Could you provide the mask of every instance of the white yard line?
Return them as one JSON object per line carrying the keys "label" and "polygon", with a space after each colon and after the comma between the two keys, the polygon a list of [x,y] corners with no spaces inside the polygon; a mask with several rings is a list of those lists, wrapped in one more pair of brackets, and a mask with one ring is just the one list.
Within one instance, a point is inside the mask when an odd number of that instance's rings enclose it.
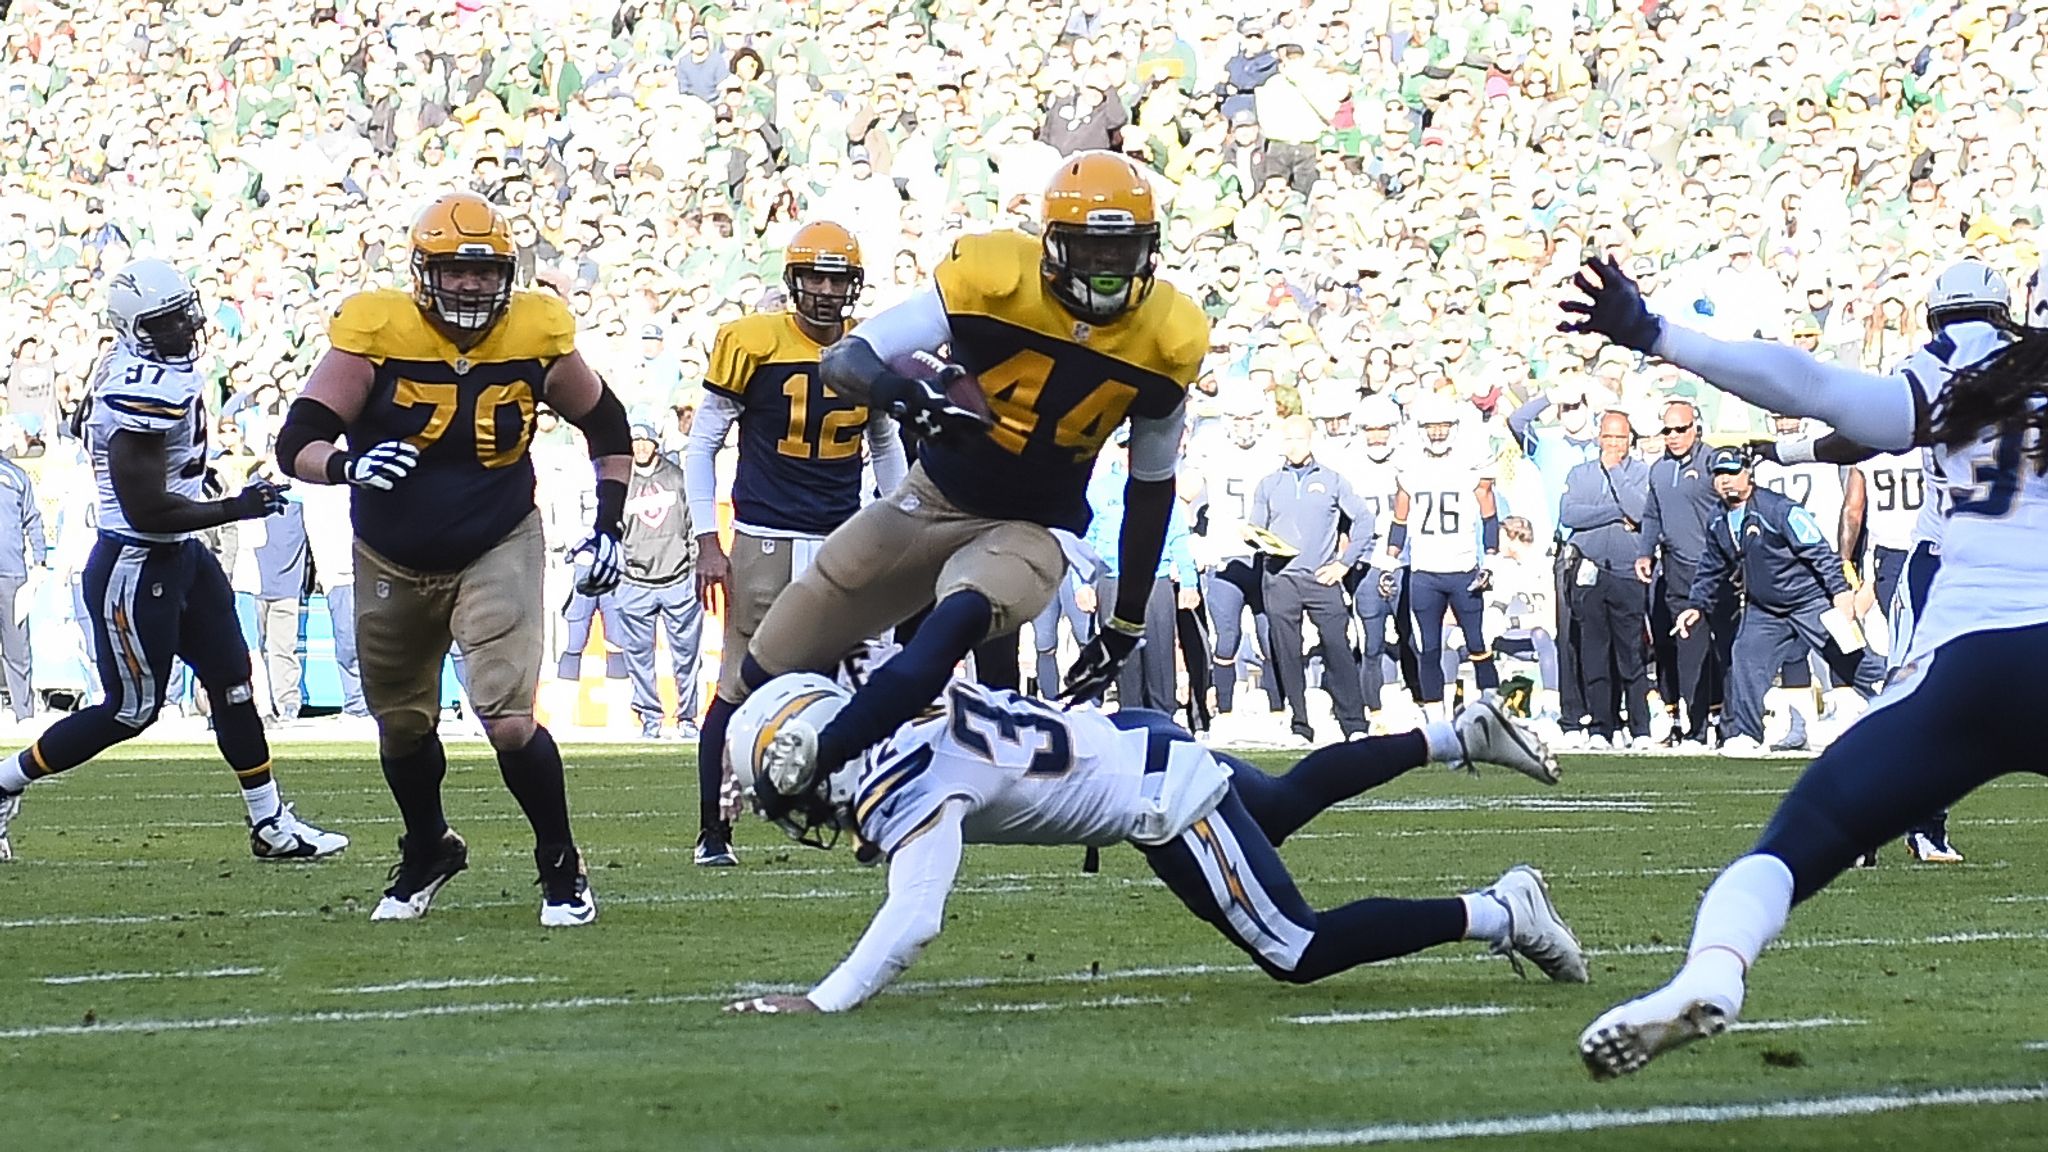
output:
{"label": "white yard line", "polygon": [[1856,1027],[1868,1024],[1867,1020],[1848,1018],[1816,1017],[1807,1019],[1739,1021],[1729,1024],[1727,1030],[1731,1032],[1770,1032],[1811,1030],[1841,1027]]}
{"label": "white yard line", "polygon": [[41,977],[40,982],[45,985],[60,986],[121,982],[252,977],[263,975],[267,970],[261,967],[222,967],[210,969],[167,972],[103,972]]}
{"label": "white yard line", "polygon": [[371,995],[417,991],[427,991],[563,983],[563,978],[551,977],[493,975],[483,977],[461,978],[419,979],[393,983],[331,988],[326,993],[334,995]]}
{"label": "white yard line", "polygon": [[1039,1001],[1010,1003],[996,1002],[971,1003],[943,1010],[965,1014],[1032,1014],[1073,1010],[1099,1010],[1183,1003],[1161,996],[1111,996],[1077,1001]]}
{"label": "white yard line", "polygon": [[1313,1025],[1396,1022],[1409,1020],[1484,1017],[1496,1017],[1526,1010],[1521,1008],[1490,1004],[1478,1005],[1447,1005],[1442,1007],[1292,1016],[1283,1019],[1298,1025]]}
{"label": "white yard line", "polygon": [[1755,1103],[1560,1112],[1481,1119],[1375,1125],[1346,1130],[1319,1129],[1249,1133],[1186,1134],[1127,1141],[1040,1147],[1027,1152],[1258,1152],[1574,1133],[1631,1128],[1706,1125],[1759,1120],[1786,1120],[1867,1116],[1925,1108],[2037,1103],[2048,1099],[2048,1085],[1964,1087],[1912,1093],[1882,1093],[1759,1101]]}

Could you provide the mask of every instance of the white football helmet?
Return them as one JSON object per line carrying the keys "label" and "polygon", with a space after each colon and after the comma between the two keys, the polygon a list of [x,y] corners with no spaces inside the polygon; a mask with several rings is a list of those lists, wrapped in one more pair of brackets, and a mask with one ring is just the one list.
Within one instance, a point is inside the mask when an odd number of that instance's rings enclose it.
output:
{"label": "white football helmet", "polygon": [[1459,419],[1456,402],[1441,393],[1432,391],[1422,395],[1413,405],[1412,421],[1424,431],[1424,450],[1431,455],[1440,456],[1448,454],[1454,446],[1454,437]]}
{"label": "white football helmet", "polygon": [[1988,320],[1995,323],[2006,322],[2009,318],[2011,295],[2008,285],[1997,271],[1977,260],[1965,259],[1950,266],[1937,276],[1929,293],[1926,305],[1926,314],[1930,330],[1938,331],[1947,324],[1967,319]]}
{"label": "white football helmet", "polygon": [[175,267],[159,259],[144,259],[129,263],[110,280],[104,318],[126,349],[145,359],[175,367],[188,367],[197,360],[200,334],[208,323],[195,290]]}
{"label": "white football helmet", "polygon": [[[802,672],[780,675],[751,694],[730,719],[725,759],[741,792],[761,815],[798,842],[826,848],[830,843],[815,834],[822,828],[837,831],[850,827],[853,796],[864,759],[858,757],[821,781],[812,770],[802,778],[787,778],[770,765],[769,749],[780,739],[809,739],[814,745],[817,734],[851,700],[852,692],[834,680],[816,673]],[[815,755],[802,758],[806,764],[815,764]]]}
{"label": "white football helmet", "polygon": [[1394,434],[1400,423],[1401,417],[1399,406],[1385,395],[1373,394],[1365,397],[1353,417],[1353,422],[1362,432],[1365,455],[1375,463],[1382,463],[1391,458],[1394,451]]}

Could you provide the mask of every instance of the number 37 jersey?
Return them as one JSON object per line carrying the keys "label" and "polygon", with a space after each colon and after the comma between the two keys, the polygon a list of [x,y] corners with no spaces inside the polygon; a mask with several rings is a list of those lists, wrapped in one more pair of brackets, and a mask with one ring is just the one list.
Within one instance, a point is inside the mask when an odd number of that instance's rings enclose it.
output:
{"label": "number 37 jersey", "polygon": [[396,438],[407,440],[421,451],[417,469],[390,491],[352,490],[353,525],[362,543],[393,563],[419,571],[457,571],[491,549],[534,510],[535,475],[528,451],[548,367],[574,350],[574,317],[558,298],[541,292],[515,292],[508,308],[484,339],[462,351],[433,327],[405,291],[373,290],[348,297],[329,326],[334,349],[367,358],[375,367],[374,384],[362,413],[347,429],[348,443],[356,452]]}
{"label": "number 37 jersey", "polygon": [[1041,701],[967,683],[954,683],[942,701],[942,715],[903,728],[878,753],[856,787],[855,814],[863,838],[891,854],[931,823],[946,801],[959,798],[968,804],[963,839],[975,843],[1112,845],[1130,837],[1144,808],[1140,793],[1148,754],[1146,732],[1118,729],[1101,713],[1064,711]]}
{"label": "number 37 jersey", "polygon": [[125,431],[164,438],[167,473],[164,486],[169,493],[191,500],[202,499],[207,460],[207,415],[204,408],[201,376],[192,368],[163,365],[118,348],[101,360],[90,386],[90,408],[83,424],[84,438],[94,471],[97,490],[97,525],[104,530],[145,540],[168,541],[183,539],[192,533],[153,534],[136,531],[128,522],[114,490],[108,454],[113,435]]}

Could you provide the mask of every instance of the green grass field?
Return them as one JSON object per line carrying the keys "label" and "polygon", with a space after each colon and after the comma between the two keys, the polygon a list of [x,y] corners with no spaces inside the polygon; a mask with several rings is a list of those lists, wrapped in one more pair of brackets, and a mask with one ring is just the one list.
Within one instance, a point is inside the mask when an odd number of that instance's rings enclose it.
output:
{"label": "green grass field", "polygon": [[1180,1152],[1267,1148],[1451,1145],[1509,1149],[2048,1148],[2048,1023],[2039,829],[2048,821],[2048,786],[2019,776],[1968,802],[1955,819],[1965,866],[1912,866],[1898,848],[1803,909],[1760,969],[1745,1018],[1766,1025],[1674,1057],[1623,1084],[1592,1084],[1572,1044],[1593,1014],[1669,975],[1706,878],[1749,844],[1793,772],[1780,763],[1578,758],[1550,792],[1506,773],[1478,780],[1426,768],[1325,817],[1285,853],[1312,903],[1478,887],[1518,860],[1545,868],[1560,908],[1596,955],[1590,988],[1523,981],[1471,944],[1297,988],[1271,983],[1150,879],[1135,851],[1106,851],[1100,875],[1081,874],[1079,850],[973,848],[944,933],[899,989],[847,1018],[731,1018],[717,1009],[745,986],[811,983],[841,957],[879,902],[883,873],[744,828],[742,870],[702,871],[689,863],[695,806],[685,749],[572,750],[571,796],[603,915],[594,929],[540,930],[528,835],[481,749],[456,750],[447,806],[473,857],[424,923],[374,926],[366,920],[392,858],[396,815],[364,747],[284,749],[280,781],[309,817],[356,837],[347,855],[320,866],[264,866],[249,858],[230,776],[196,749],[133,750],[32,791],[16,830],[18,861],[0,870],[0,1149],[1032,1149],[1053,1146]]}

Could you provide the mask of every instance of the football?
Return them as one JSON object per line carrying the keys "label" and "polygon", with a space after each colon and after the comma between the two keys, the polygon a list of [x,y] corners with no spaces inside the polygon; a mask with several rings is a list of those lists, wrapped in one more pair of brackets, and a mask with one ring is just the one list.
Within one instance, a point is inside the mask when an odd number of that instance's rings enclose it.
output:
{"label": "football", "polygon": [[889,367],[907,377],[942,385],[942,391],[952,403],[975,414],[987,423],[993,423],[993,414],[976,376],[928,352],[916,351],[891,361]]}

